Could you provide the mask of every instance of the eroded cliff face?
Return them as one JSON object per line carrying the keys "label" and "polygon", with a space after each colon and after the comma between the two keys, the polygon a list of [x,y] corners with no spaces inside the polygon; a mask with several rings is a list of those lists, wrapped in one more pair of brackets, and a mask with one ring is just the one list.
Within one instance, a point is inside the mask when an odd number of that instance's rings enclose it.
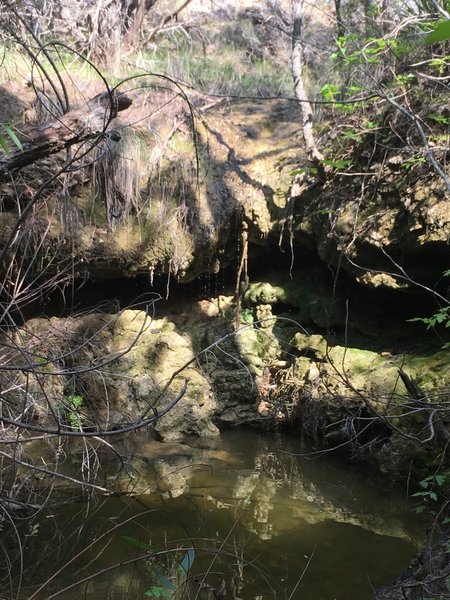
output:
{"label": "eroded cliff face", "polygon": [[[291,182],[290,172],[297,163],[301,149],[295,104],[279,100],[218,102],[211,108],[204,109],[198,118],[193,118],[188,103],[168,94],[139,90],[129,95],[133,103],[124,116],[114,120],[111,134],[100,144],[86,167],[80,164],[48,190],[34,207],[30,231],[40,242],[31,249],[41,258],[41,267],[53,272],[50,265],[56,256],[61,266],[71,261],[78,276],[93,277],[99,280],[148,274],[150,280],[159,275],[172,276],[181,281],[188,281],[203,273],[215,273],[237,259],[242,219],[246,220],[259,243],[266,244],[269,233],[277,227],[283,215],[285,201]],[[5,182],[1,188],[5,209],[0,216],[0,239],[7,240],[18,216],[17,195],[23,203],[30,199],[49,174],[56,173],[63,163],[61,159],[51,157],[24,170],[25,177],[13,186]],[[168,102],[170,113],[162,110]]]}
{"label": "eroded cliff face", "polygon": [[[158,111],[132,134],[117,121],[117,140],[113,135],[99,151],[98,161],[66,177],[64,195],[71,208],[64,211],[58,185],[35,206],[31,240],[22,260],[35,248],[45,277],[62,268],[97,282],[120,277],[125,283],[138,276],[147,278],[146,292],[163,279],[172,309],[159,302],[147,323],[145,311],[126,311],[113,315],[97,313],[28,323],[24,343],[47,357],[45,368],[61,373],[45,380],[51,390],[42,392],[38,381],[32,382],[37,417],[50,419],[45,397],[50,393],[51,405],[65,407],[60,399],[74,394],[83,398],[86,423],[115,427],[138,418],[176,397],[185,379],[189,380],[186,395],[154,427],[166,440],[188,434],[217,435],[218,427],[246,423],[290,423],[323,444],[351,444],[355,451],[376,454],[386,469],[403,468],[416,453],[428,460],[447,429],[446,412],[437,424],[428,403],[444,399],[449,384],[448,351],[442,350],[442,341],[425,336],[420,324],[406,324],[407,319],[431,315],[446,299],[445,279],[440,276],[450,263],[450,215],[443,181],[421,161],[412,164],[410,155],[393,148],[361,175],[356,146],[352,167],[342,174],[335,168],[325,183],[314,182],[303,192],[297,184],[298,165],[304,165],[297,108],[291,100],[220,102],[203,110],[202,119],[193,120],[179,98],[171,108],[171,128],[166,115]],[[226,270],[229,283],[220,290],[205,290],[200,301],[186,299],[190,292],[184,284],[206,274],[221,274]],[[1,215],[2,238],[9,236],[20,205],[7,202],[12,191],[4,184],[5,211]],[[18,181],[15,192],[26,193],[40,184],[39,169],[56,169],[57,162],[29,168],[29,182]],[[127,121],[138,121],[146,111],[149,93],[136,90]],[[399,375],[400,369],[417,386],[419,397],[411,397]],[[114,369],[95,368],[84,374],[83,366],[101,364],[105,354]],[[157,92],[151,99],[159,107],[168,99]],[[180,282],[175,297],[171,291],[171,278]],[[123,297],[122,289],[112,290],[113,296]],[[409,409],[414,418],[402,418]]]}
{"label": "eroded cliff face", "polygon": [[[191,112],[187,101],[172,92],[146,88],[147,80],[129,94],[132,105],[111,124],[111,132],[97,149],[93,160],[82,162],[49,188],[34,208],[30,232],[43,242],[31,249],[39,254],[43,267],[56,255],[62,264],[75,260],[76,274],[100,278],[171,275],[185,282],[203,273],[215,273],[234,262],[242,249],[238,247],[244,222],[248,229],[248,239],[255,255],[260,247],[270,247],[275,258],[281,248],[286,252],[310,249],[322,263],[341,269],[367,287],[414,288],[416,284],[434,284],[448,266],[450,223],[446,185],[428,162],[410,147],[400,147],[394,129],[413,134],[392,108],[377,116],[380,126],[364,129],[356,116],[350,125],[325,111],[320,126],[330,171],[326,182],[316,181],[303,152],[298,105],[292,100],[220,100],[206,106],[194,95],[191,101],[201,107],[199,113]],[[0,236],[6,239],[21,208],[49,175],[61,167],[63,159],[56,156],[28,168],[14,186],[3,182],[4,209],[0,216]],[[4,102],[2,119],[32,120],[32,91],[13,80],[0,94]],[[96,85],[74,79],[80,93],[94,95]],[[298,186],[298,174],[310,171],[310,186]],[[347,131],[353,127],[353,137],[349,140]]]}

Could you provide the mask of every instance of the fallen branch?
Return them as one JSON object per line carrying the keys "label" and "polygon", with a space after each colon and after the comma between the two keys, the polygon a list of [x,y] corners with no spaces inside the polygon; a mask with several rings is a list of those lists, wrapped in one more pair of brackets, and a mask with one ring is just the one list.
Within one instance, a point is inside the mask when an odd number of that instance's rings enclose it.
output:
{"label": "fallen branch", "polygon": [[447,411],[438,405],[433,404],[429,404],[430,400],[426,393],[418,386],[419,385],[400,368],[399,375],[409,395],[415,404],[419,406],[425,414],[428,414],[428,426],[430,433],[427,439],[421,441],[421,443],[426,443],[433,440],[436,436],[439,441],[447,443],[450,439],[450,434],[442,416],[446,416]]}
{"label": "fallen branch", "polygon": [[26,135],[26,140],[22,142],[22,149],[13,151],[10,155],[0,157],[0,181],[5,181],[15,172],[46,157],[59,152],[75,144],[81,143],[100,135],[105,132],[111,121],[117,116],[118,112],[128,109],[133,102],[130,98],[122,94],[104,92],[96,96],[87,102],[86,106],[73,110],[62,116],[32,128]]}

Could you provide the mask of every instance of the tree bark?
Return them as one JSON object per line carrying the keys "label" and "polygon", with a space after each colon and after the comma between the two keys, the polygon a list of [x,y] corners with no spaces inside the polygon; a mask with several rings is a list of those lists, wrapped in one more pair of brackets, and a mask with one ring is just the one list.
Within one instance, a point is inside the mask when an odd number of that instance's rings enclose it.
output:
{"label": "tree bark", "polygon": [[125,29],[128,37],[135,42],[137,41],[141,31],[146,14],[151,10],[158,0],[131,0],[128,5],[125,21]]}
{"label": "tree bark", "polygon": [[6,181],[13,173],[46,157],[59,152],[71,146],[91,139],[105,132],[111,120],[115,118],[119,112],[125,110],[131,106],[132,100],[125,95],[105,92],[98,95],[88,101],[85,107],[73,110],[63,116],[32,128],[27,134],[21,150],[16,149],[9,155],[0,157],[0,181]]}
{"label": "tree bark", "polygon": [[342,18],[341,9],[341,0],[335,0],[335,11],[336,17],[337,35],[338,39],[344,37],[345,35],[345,29]]}
{"label": "tree bark", "polygon": [[311,103],[307,96],[303,76],[304,63],[302,34],[304,17],[304,10],[305,0],[297,0],[294,10],[292,46],[292,68],[295,94],[300,106],[302,123],[302,130],[308,159],[317,170],[320,178],[325,180],[325,171],[323,163],[323,155],[319,150],[316,143],[313,128],[313,111]]}

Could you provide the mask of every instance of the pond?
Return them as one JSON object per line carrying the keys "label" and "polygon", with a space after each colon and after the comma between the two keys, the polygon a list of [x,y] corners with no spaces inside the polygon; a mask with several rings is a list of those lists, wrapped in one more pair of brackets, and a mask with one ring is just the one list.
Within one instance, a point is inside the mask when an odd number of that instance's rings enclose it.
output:
{"label": "pond", "polygon": [[[9,559],[3,561],[1,589],[6,598],[86,600],[156,598],[240,598],[244,600],[365,600],[373,597],[373,589],[389,583],[406,567],[424,540],[424,525],[414,513],[404,489],[395,488],[374,473],[333,454],[307,454],[298,440],[272,433],[258,433],[247,429],[224,432],[217,443],[165,444],[151,440],[142,433],[119,442],[121,460],[99,456],[103,469],[99,473],[105,484],[129,494],[106,497],[75,498],[64,487],[53,492],[51,505],[41,510],[38,520],[3,538],[3,550]],[[76,469],[80,456],[71,456]]]}

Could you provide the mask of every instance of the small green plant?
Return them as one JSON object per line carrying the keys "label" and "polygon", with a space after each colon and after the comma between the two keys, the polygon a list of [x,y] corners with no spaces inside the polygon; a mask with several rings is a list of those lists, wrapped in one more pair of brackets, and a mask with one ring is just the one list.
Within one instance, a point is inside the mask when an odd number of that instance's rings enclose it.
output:
{"label": "small green plant", "polygon": [[353,127],[349,126],[345,126],[345,128],[341,131],[340,136],[343,140],[361,141],[362,133],[355,130]]}
{"label": "small green plant", "polygon": [[[427,329],[433,329],[439,325],[443,325],[446,329],[450,328],[450,304],[442,307],[432,315],[428,317],[416,317],[408,320],[411,322],[418,322],[422,323],[426,325]],[[443,272],[443,277],[450,277],[450,269]],[[444,349],[450,348],[450,342],[446,342],[442,347]]]}
{"label": "small green plant", "polygon": [[425,41],[429,44],[438,42],[442,42],[450,39],[450,20],[444,20],[439,22],[435,25],[434,30],[426,37]]}
{"label": "small green plant", "polygon": [[64,396],[62,404],[67,420],[70,426],[74,430],[80,430],[81,420],[80,409],[84,403],[83,397],[75,394],[72,394]]}
{"label": "small green plant", "polygon": [[330,101],[334,101],[337,95],[340,94],[341,90],[341,86],[336,84],[327,83],[321,88],[320,92],[325,100]]}
{"label": "small green plant", "polygon": [[404,165],[402,165],[405,170],[410,171],[415,165],[420,164],[426,163],[426,158],[423,156],[414,156],[409,159],[402,164]]}
{"label": "small green plant", "polygon": [[370,120],[366,118],[364,120],[364,126],[368,129],[375,129],[378,127],[378,123]]}
{"label": "small green plant", "polygon": [[12,125],[4,123],[0,123],[0,145],[6,155],[10,155],[11,151],[8,143],[8,139],[12,141],[15,146],[21,151],[23,151],[23,146],[16,133],[17,129]]}
{"label": "small green plant", "polygon": [[440,57],[435,57],[428,61],[428,65],[435,70],[435,73],[439,76],[444,76],[448,68],[450,57],[450,55],[445,55]]}
{"label": "small green plant", "polygon": [[241,323],[247,324],[248,325],[252,325],[254,321],[253,309],[249,308],[245,308],[240,310],[240,317]]}
{"label": "small green plant", "polygon": [[327,167],[332,169],[341,170],[345,169],[346,167],[350,166],[352,161],[347,159],[323,159],[323,164]]}
{"label": "small green plant", "polygon": [[444,125],[448,125],[450,122],[450,118],[441,114],[435,113],[429,113],[427,116],[428,118],[436,123]]}
{"label": "small green plant", "polygon": [[[383,38],[368,37],[363,40],[359,39],[358,34],[352,34],[338,38],[337,43],[337,51],[330,56],[334,61],[340,61],[352,64],[358,63],[373,64],[379,64],[381,55],[389,49],[395,50],[398,44],[397,40],[392,39],[388,42]],[[358,47],[361,43],[365,43],[362,47]]]}
{"label": "small green plant", "polygon": [[432,503],[437,503],[439,499],[439,495],[436,490],[438,490],[443,487],[448,480],[448,473],[440,473],[428,476],[419,482],[419,486],[423,489],[411,495],[412,497],[421,499],[421,502],[415,508],[416,513],[421,513],[428,509],[432,508]]}
{"label": "small green plant", "polygon": [[415,74],[411,73],[407,73],[405,74],[400,74],[396,75],[395,79],[395,83],[399,85],[404,86],[414,81],[415,79]]}
{"label": "small green plant", "polygon": [[446,329],[450,327],[450,306],[440,308],[436,313],[435,313],[430,317],[416,317],[409,320],[411,322],[421,322],[427,326],[427,329],[431,329],[435,327],[439,324],[445,324]]}
{"label": "small green plant", "polygon": [[[324,166],[330,169],[337,170],[341,170],[345,169],[350,166],[352,161],[348,159],[334,159],[331,158],[327,159],[323,159],[322,162]],[[297,168],[290,172],[290,176],[294,177],[298,175],[307,174],[314,176],[318,175],[318,169],[314,166],[308,165],[306,166]]]}

